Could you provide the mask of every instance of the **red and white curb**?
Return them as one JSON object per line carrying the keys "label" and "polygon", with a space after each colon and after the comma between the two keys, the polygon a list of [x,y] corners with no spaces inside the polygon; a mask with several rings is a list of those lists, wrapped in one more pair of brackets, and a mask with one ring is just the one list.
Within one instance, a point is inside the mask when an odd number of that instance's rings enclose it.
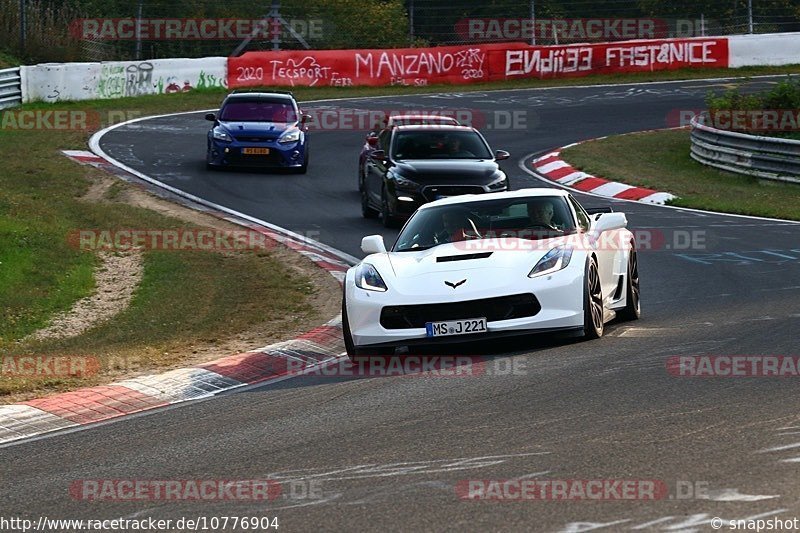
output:
{"label": "red and white curb", "polygon": [[[292,340],[276,343],[256,350],[229,356],[191,367],[135,377],[106,385],[86,388],[20,403],[0,406],[0,444],[31,438],[47,433],[93,424],[153,409],[212,396],[246,386],[278,381],[299,375],[327,365],[341,358],[344,350],[340,316],[333,320]],[[224,213],[214,213],[223,218],[260,232],[269,238],[307,257],[342,283],[348,265],[329,251],[261,226],[247,223]],[[86,151],[64,151],[65,155],[78,162],[118,173],[119,169],[103,158]]]}
{"label": "red and white curb", "polygon": [[612,181],[585,173],[574,168],[560,157],[561,151],[581,143],[575,143],[547,154],[532,161],[532,166],[535,171],[549,180],[559,184],[579,191],[607,197],[662,205],[677,197],[669,193],[656,191],[648,188],[638,187]]}

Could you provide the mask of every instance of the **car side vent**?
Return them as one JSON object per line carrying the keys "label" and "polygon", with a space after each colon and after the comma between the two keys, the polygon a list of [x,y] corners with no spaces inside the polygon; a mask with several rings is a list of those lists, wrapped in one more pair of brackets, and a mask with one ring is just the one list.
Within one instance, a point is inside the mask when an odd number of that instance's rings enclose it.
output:
{"label": "car side vent", "polygon": [[437,257],[437,262],[449,262],[471,260],[479,259],[483,259],[487,258],[491,256],[493,252],[481,252],[483,253],[467,254],[452,256]]}

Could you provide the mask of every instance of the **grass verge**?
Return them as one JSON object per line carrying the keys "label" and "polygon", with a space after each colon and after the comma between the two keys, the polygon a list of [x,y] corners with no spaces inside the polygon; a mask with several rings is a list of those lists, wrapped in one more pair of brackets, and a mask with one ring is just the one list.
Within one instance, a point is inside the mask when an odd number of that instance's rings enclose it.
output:
{"label": "grass verge", "polygon": [[680,197],[671,205],[723,212],[788,219],[800,220],[800,185],[769,181],[722,171],[702,165],[690,158],[690,134],[688,130],[667,130],[663,131],[621,135],[584,143],[563,151],[561,156],[573,166],[588,173],[616,181],[672,193]]}
{"label": "grass verge", "polygon": [[[0,131],[0,236],[0,403],[103,382],[131,372],[179,365],[205,354],[207,360],[286,338],[331,318],[312,301],[322,293],[328,300],[339,291],[330,275],[330,287],[316,279],[312,284],[313,264],[287,265],[293,259],[279,256],[279,249],[251,252],[145,251],[143,278],[128,308],[108,321],[102,322],[77,337],[36,341],[26,337],[45,326],[53,316],[67,312],[78,300],[91,294],[95,286],[94,272],[99,262],[95,253],[78,250],[69,243],[68,235],[78,229],[172,229],[202,227],[208,225],[129,204],[130,195],[150,196],[97,170],[70,162],[59,150],[84,146],[89,132],[45,131]],[[31,376],[14,367],[14,358],[29,356],[80,356],[97,362],[101,372],[84,378],[47,375]],[[228,340],[257,330],[256,337],[236,344]],[[136,362],[128,368],[111,368],[110,360]],[[105,180],[107,187],[99,199],[92,192]],[[126,104],[139,107],[133,99]]]}

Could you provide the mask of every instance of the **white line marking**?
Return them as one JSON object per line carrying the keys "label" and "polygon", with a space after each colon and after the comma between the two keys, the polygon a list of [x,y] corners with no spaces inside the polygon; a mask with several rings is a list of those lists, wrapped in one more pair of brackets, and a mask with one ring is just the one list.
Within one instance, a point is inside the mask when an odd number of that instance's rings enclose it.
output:
{"label": "white line marking", "polygon": [[800,442],[796,443],[785,445],[764,449],[759,451],[758,453],[766,453],[780,451],[797,448],[800,448]]}

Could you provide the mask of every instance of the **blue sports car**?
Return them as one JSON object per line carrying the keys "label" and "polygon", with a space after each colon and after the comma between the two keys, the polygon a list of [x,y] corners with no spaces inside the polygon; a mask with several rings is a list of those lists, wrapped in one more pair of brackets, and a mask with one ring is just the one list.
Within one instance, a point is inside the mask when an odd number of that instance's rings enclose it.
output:
{"label": "blue sports car", "polygon": [[215,123],[208,133],[206,162],[209,169],[217,169],[225,167],[250,167],[288,169],[303,174],[307,171],[309,159],[308,136],[306,123],[311,117],[302,113],[291,93],[273,92],[234,92],[226,97],[217,114],[208,113],[206,119]]}

